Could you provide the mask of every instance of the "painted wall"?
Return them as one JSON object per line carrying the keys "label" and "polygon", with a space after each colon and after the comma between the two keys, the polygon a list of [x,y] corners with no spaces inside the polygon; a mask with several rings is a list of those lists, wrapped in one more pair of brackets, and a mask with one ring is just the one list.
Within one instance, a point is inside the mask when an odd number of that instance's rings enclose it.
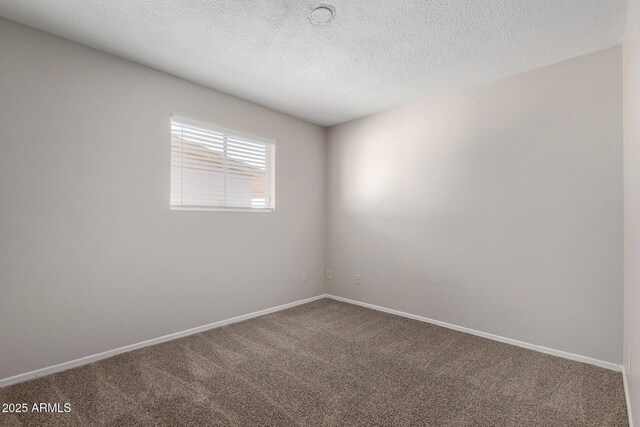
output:
{"label": "painted wall", "polygon": [[640,420],[640,317],[640,238],[640,4],[638,0],[629,0],[624,48],[624,237],[624,253],[625,259],[624,282],[624,359],[629,397],[636,426]]}
{"label": "painted wall", "polygon": [[[324,247],[325,129],[115,57],[0,19],[0,276],[0,379],[141,341],[324,293]],[[277,140],[275,214],[186,211],[169,211],[170,156],[169,116],[173,113]],[[301,284],[302,271],[309,273],[309,284]]]}
{"label": "painted wall", "polygon": [[[622,226],[622,49],[615,47],[459,93],[447,99],[412,105],[331,128],[328,134],[328,265],[334,275],[327,285],[330,293],[506,337],[618,364],[622,362],[623,231]],[[361,284],[356,286],[354,275],[361,274]]]}

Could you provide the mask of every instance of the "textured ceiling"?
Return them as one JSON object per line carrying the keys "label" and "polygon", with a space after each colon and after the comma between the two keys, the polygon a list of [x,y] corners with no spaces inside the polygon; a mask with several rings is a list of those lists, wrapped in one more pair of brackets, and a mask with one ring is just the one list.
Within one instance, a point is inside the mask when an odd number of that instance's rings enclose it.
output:
{"label": "textured ceiling", "polygon": [[126,58],[321,125],[332,125],[452,90],[472,86],[619,44],[623,36],[626,0],[324,0],[338,10],[334,20],[325,26],[311,24],[308,15],[310,8],[320,3],[310,0],[0,0],[0,15],[5,17]]}

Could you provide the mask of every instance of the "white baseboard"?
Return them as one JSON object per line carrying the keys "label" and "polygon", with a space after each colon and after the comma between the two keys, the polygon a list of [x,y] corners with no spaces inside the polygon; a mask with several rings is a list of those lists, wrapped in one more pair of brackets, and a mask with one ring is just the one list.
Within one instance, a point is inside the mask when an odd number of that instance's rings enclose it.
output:
{"label": "white baseboard", "polygon": [[629,427],[633,427],[635,425],[633,424],[632,409],[631,404],[628,384],[627,373],[626,369],[623,369],[623,379],[624,389],[626,401],[627,411],[628,415]]}
{"label": "white baseboard", "polygon": [[95,362],[110,357],[123,353],[183,337],[195,334],[227,325],[249,319],[276,312],[324,298],[327,296],[322,294],[317,296],[297,301],[243,315],[220,321],[152,339],[96,354],[84,357],[48,367],[17,375],[0,380],[0,388],[21,382],[70,369]]}
{"label": "white baseboard", "polygon": [[[324,298],[330,298],[335,300],[357,305],[388,313],[405,317],[486,338],[501,342],[568,359],[590,364],[623,373],[627,406],[629,407],[629,399],[627,382],[622,365],[616,364],[520,341],[491,334],[404,312],[329,294],[322,294],[317,296],[258,311],[167,335],[81,358],[10,377],[0,380],[0,388],[39,377],[59,372],[95,362],[103,359],[134,350],[191,335],[282,310]],[[629,409],[630,426],[634,427],[631,421],[631,413]]]}
{"label": "white baseboard", "polygon": [[396,310],[346,298],[328,294],[327,297],[335,300],[357,305],[384,312],[440,326],[462,332],[505,343],[564,358],[597,366],[619,372],[623,371],[622,366],[616,364],[584,356],[574,354],[546,347],[512,339],[464,327]]}

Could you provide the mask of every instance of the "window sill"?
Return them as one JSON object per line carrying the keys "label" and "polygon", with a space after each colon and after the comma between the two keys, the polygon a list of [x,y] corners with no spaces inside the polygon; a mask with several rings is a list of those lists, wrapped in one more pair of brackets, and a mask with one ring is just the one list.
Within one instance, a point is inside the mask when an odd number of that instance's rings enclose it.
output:
{"label": "window sill", "polygon": [[170,206],[170,210],[183,211],[207,211],[230,212],[253,212],[272,213],[276,210],[273,208],[249,208],[227,207],[220,207],[198,206]]}

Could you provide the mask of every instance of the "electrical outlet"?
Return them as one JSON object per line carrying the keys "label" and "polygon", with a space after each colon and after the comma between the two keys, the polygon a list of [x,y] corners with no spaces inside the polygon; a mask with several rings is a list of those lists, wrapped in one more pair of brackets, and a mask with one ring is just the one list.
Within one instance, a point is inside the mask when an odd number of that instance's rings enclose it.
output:
{"label": "electrical outlet", "polygon": [[332,271],[330,269],[326,269],[326,276],[325,276],[327,280],[331,280],[332,278]]}
{"label": "electrical outlet", "polygon": [[361,281],[360,283],[360,274],[355,274],[355,283],[356,285],[360,285]]}
{"label": "electrical outlet", "polygon": [[308,276],[307,272],[303,272],[302,275],[302,281],[303,283],[308,282]]}

